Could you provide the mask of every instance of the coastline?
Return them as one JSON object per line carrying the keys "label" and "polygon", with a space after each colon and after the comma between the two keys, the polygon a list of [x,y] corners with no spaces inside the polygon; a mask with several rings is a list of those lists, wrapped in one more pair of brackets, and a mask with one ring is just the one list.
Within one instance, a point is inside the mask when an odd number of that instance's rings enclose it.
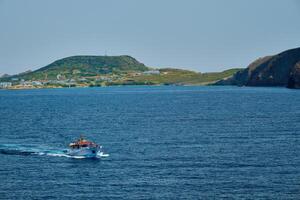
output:
{"label": "coastline", "polygon": [[244,88],[280,88],[292,90],[295,90],[295,88],[289,88],[282,86],[248,86],[228,85],[217,85],[209,84],[203,85],[197,84],[191,85],[193,84],[155,84],[151,85],[147,84],[142,85],[140,84],[135,85],[129,84],[128,85],[124,84],[119,84],[121,85],[117,85],[97,86],[86,86],[66,87],[59,86],[55,87],[27,87],[7,88],[0,88],[0,92],[1,90],[6,91],[27,90],[35,90],[54,89],[72,89],[93,88],[104,88],[123,87],[136,87],[140,86],[147,87],[165,87],[169,86],[176,87],[226,87],[231,86],[229,87]]}

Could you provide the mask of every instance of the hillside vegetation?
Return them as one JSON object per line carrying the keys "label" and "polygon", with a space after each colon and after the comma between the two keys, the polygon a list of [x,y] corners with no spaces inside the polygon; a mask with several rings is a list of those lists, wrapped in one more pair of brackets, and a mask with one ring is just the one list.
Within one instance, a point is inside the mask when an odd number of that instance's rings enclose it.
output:
{"label": "hillside vegetation", "polygon": [[230,77],[242,69],[232,69],[221,72],[204,73],[200,73],[188,70],[169,68],[161,68],[163,69],[151,68],[146,66],[130,56],[73,56],[58,60],[46,66],[34,71],[29,71],[19,74],[11,76],[6,76],[0,79],[2,81],[12,82],[13,88],[21,89],[25,87],[27,88],[44,87],[73,87],[96,86],[119,85],[203,85],[211,84],[222,79]]}
{"label": "hillside vegetation", "polygon": [[164,69],[160,69],[160,74],[149,75],[145,76],[138,76],[133,78],[134,82],[139,82],[153,84],[168,84],[189,85],[205,85],[213,83],[221,79],[229,77],[240,70],[242,69],[232,69],[221,72],[202,73],[198,73],[193,71],[178,69],[166,68]]}
{"label": "hillside vegetation", "polygon": [[42,80],[47,79],[51,80],[56,79],[58,74],[67,78],[76,78],[88,76],[94,76],[113,73],[118,74],[126,72],[140,71],[140,72],[148,70],[148,67],[129,56],[73,56],[58,60],[44,67],[32,72],[27,73],[14,76],[14,77],[21,78],[27,80]]}

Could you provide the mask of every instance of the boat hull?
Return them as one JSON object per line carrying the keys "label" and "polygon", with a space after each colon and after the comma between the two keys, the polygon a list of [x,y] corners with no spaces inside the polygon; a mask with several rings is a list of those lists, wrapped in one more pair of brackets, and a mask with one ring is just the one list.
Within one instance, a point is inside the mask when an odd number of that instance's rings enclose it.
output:
{"label": "boat hull", "polygon": [[68,151],[68,155],[73,156],[87,157],[88,158],[97,157],[97,154],[99,150],[97,149],[99,148],[93,147],[88,147],[84,148],[74,149],[69,149]]}

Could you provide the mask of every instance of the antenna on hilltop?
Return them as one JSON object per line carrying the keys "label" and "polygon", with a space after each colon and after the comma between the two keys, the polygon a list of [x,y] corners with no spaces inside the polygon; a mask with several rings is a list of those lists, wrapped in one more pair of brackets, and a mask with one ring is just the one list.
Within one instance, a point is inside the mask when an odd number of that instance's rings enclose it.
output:
{"label": "antenna on hilltop", "polygon": [[107,56],[107,50],[105,50],[105,56]]}

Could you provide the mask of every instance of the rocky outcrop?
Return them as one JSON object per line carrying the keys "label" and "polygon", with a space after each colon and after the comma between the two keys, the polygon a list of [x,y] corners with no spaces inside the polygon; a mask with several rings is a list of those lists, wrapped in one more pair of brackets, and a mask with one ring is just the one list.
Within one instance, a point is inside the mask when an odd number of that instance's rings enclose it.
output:
{"label": "rocky outcrop", "polygon": [[290,88],[300,89],[300,62],[298,62],[292,70],[290,75],[287,87]]}
{"label": "rocky outcrop", "polygon": [[226,80],[217,81],[217,85],[228,85],[251,86],[282,86],[292,88],[300,88],[300,47],[295,49],[288,50],[276,55],[260,58],[253,62],[245,69],[237,73],[232,77]]}

